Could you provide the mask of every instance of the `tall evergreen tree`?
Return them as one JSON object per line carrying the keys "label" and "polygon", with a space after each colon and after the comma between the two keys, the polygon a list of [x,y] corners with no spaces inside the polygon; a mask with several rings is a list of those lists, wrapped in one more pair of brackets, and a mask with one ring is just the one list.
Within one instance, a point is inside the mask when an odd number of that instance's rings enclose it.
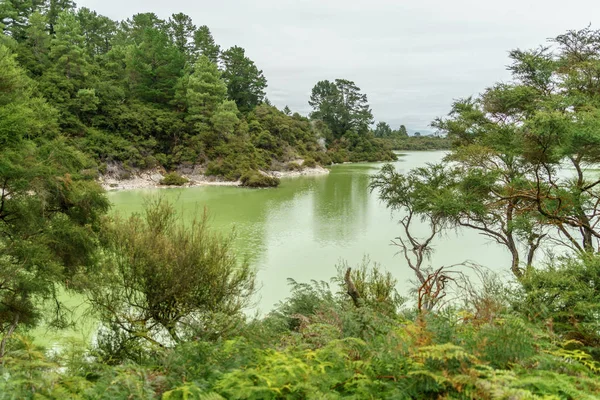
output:
{"label": "tall evergreen tree", "polygon": [[194,34],[193,38],[194,46],[194,52],[200,55],[204,55],[210,59],[213,63],[217,64],[219,60],[220,52],[221,54],[220,46],[216,44],[209,29],[206,25],[203,25],[198,28]]}
{"label": "tall evergreen tree", "polygon": [[26,37],[24,41],[20,43],[19,50],[18,59],[21,65],[27,69],[33,76],[41,76],[49,67],[49,57],[51,37],[47,31],[47,19],[41,14],[36,12],[31,15],[29,19],[29,24],[25,33]]}
{"label": "tall evergreen tree", "polygon": [[398,131],[397,132],[398,136],[403,137],[408,137],[408,133],[406,128],[405,125],[401,125]]}
{"label": "tall evergreen tree", "polygon": [[227,86],[221,78],[221,74],[216,65],[209,60],[205,55],[201,55],[196,63],[194,67],[194,71],[189,77],[187,89],[188,117],[190,121],[198,123],[207,124],[216,110],[226,98],[227,94]]}
{"label": "tall evergreen tree", "polygon": [[75,99],[79,90],[91,85],[92,78],[90,61],[85,49],[84,38],[78,21],[72,12],[63,12],[58,17],[55,24],[55,35],[51,42],[51,47],[49,55],[51,66],[43,75],[42,84],[45,95],[61,113],[61,123],[64,128],[73,131],[81,125],[75,115],[79,111]]}
{"label": "tall evergreen tree", "polygon": [[134,95],[145,101],[163,104],[167,104],[173,99],[177,82],[182,75],[185,60],[184,56],[171,41],[166,28],[147,27],[143,28],[134,25],[135,45],[128,48],[127,70],[130,87]]}
{"label": "tall evergreen tree", "polygon": [[6,33],[18,41],[24,40],[25,34],[30,16],[35,12],[41,11],[45,0],[4,0],[0,2],[0,26],[4,31]]}
{"label": "tall evergreen tree", "polygon": [[64,12],[59,15],[54,26],[56,33],[51,43],[50,58],[56,71],[70,82],[76,81],[83,83],[89,72],[89,60],[85,52],[85,40],[79,23],[74,14],[70,12]]}
{"label": "tall evergreen tree", "polygon": [[196,31],[196,27],[193,23],[190,17],[182,13],[180,13],[171,15],[167,24],[171,39],[180,52],[184,54],[189,62],[191,61],[194,50],[194,35]]}
{"label": "tall evergreen tree", "polygon": [[245,52],[243,48],[235,46],[222,53],[222,60],[224,68],[223,77],[227,85],[228,93],[230,99],[235,101],[240,112],[247,112],[251,110],[263,101],[265,96],[265,89],[267,86],[267,82],[261,70],[258,69],[252,60],[245,56]]}
{"label": "tall evergreen tree", "polygon": [[82,32],[85,39],[85,47],[89,56],[92,57],[104,54],[108,52],[112,45],[112,40],[116,33],[116,23],[110,19],[86,8],[82,8],[78,10],[76,15],[81,27]]}
{"label": "tall evergreen tree", "polygon": [[374,131],[374,133],[375,137],[386,138],[392,136],[393,131],[392,130],[388,123],[382,121],[378,123]]}
{"label": "tall evergreen tree", "polygon": [[74,11],[76,5],[74,1],[70,0],[46,0],[45,4],[46,16],[47,17],[49,30],[51,34],[55,34],[56,30],[55,26],[58,22],[60,15],[65,12],[69,12]]}

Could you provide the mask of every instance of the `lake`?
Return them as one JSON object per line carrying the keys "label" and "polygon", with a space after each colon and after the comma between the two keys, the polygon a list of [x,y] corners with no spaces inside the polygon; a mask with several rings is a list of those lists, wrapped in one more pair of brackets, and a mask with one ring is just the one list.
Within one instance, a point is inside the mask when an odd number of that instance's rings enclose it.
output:
{"label": "lake", "polygon": [[[267,312],[278,302],[289,295],[288,278],[303,282],[314,280],[328,280],[336,274],[336,265],[345,260],[351,266],[358,265],[365,255],[398,278],[398,290],[407,295],[413,275],[402,256],[391,242],[399,233],[398,215],[393,215],[368,188],[370,177],[384,164],[376,163],[333,165],[330,174],[326,175],[282,179],[280,187],[273,189],[253,189],[217,186],[206,186],[189,188],[136,190],[111,192],[108,196],[113,204],[113,211],[124,215],[141,210],[146,199],[159,195],[173,202],[185,220],[189,221],[206,208],[210,214],[213,228],[225,233],[235,230],[237,236],[235,246],[240,255],[247,257],[258,272],[259,290],[256,301],[256,309],[262,313]],[[449,232],[446,237],[434,241],[434,253],[430,261],[433,266],[451,265],[467,260],[480,264],[509,277],[510,256],[503,248],[473,231],[459,230]],[[404,171],[442,160],[445,152],[403,152],[395,164],[397,170]]]}

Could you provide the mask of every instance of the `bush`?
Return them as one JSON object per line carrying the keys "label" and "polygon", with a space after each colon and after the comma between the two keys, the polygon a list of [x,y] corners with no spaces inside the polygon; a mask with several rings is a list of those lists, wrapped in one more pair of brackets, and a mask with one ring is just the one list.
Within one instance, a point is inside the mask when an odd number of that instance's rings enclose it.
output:
{"label": "bush", "polygon": [[306,168],[315,168],[317,165],[316,161],[311,157],[306,157],[303,162],[302,166]]}
{"label": "bush", "polygon": [[256,188],[263,187],[277,187],[281,181],[278,178],[262,174],[257,171],[252,170],[243,174],[241,178],[241,186]]}
{"label": "bush", "polygon": [[295,162],[291,162],[287,164],[286,165],[286,170],[289,171],[300,171],[302,170],[302,166],[299,164]]}
{"label": "bush", "polygon": [[176,186],[181,186],[187,183],[188,179],[179,175],[179,174],[175,172],[171,172],[164,176],[164,177],[160,182],[161,185]]}
{"label": "bush", "polygon": [[92,307],[107,333],[101,336],[104,352],[118,359],[120,355],[140,354],[141,349],[152,349],[200,338],[207,340],[220,339],[235,325],[254,290],[254,272],[246,261],[240,261],[232,248],[233,236],[223,236],[212,231],[206,214],[186,225],[171,205],[159,199],[147,205],[143,215],[136,214],[125,220],[117,218],[109,223],[104,233],[105,255],[101,268],[94,280],[97,284],[88,291]]}
{"label": "bush", "polygon": [[544,269],[531,269],[522,281],[524,293],[519,299],[514,302],[517,308],[531,319],[552,323],[552,329],[566,340],[576,340],[589,347],[600,361],[600,291],[598,283],[600,279],[600,256],[586,255],[576,259],[563,259],[555,265],[551,265]]}
{"label": "bush", "polygon": [[331,157],[328,154],[324,152],[312,152],[312,157],[318,164],[323,165],[331,165],[332,163]]}

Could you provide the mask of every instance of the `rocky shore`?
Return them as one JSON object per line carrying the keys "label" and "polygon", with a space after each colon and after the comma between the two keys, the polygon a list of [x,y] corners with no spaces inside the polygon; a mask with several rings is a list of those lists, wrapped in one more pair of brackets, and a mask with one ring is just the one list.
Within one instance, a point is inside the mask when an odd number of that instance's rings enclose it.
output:
{"label": "rocky shore", "polygon": [[[161,185],[160,182],[166,176],[166,171],[161,168],[156,168],[149,170],[142,171],[136,170],[125,170],[119,165],[114,164],[108,166],[106,173],[100,175],[99,182],[106,191],[157,188],[184,187],[207,186],[240,186],[241,181],[225,181],[217,178],[204,175],[201,170],[194,168],[182,168],[176,172],[189,181],[181,186],[175,186]],[[312,176],[329,174],[329,170],[320,166],[312,168],[304,168],[300,170],[284,171],[268,171],[263,173],[278,178],[290,178],[304,176]]]}

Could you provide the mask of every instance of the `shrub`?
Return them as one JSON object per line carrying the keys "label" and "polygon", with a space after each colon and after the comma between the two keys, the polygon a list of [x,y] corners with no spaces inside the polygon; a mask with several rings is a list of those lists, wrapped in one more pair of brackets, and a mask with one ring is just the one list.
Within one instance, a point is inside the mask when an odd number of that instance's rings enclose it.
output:
{"label": "shrub", "polygon": [[240,179],[242,184],[241,186],[256,188],[263,187],[277,187],[281,181],[278,178],[262,174],[257,171],[251,170],[244,173]]}
{"label": "shrub", "polygon": [[120,180],[127,180],[132,178],[132,176],[131,172],[127,171],[123,171],[119,173],[118,178]]}
{"label": "shrub", "polygon": [[295,162],[289,162],[286,166],[286,170],[289,171],[300,171],[302,170],[302,166],[299,164]]}
{"label": "shrub", "polygon": [[586,255],[576,259],[565,259],[544,269],[531,269],[522,281],[525,294],[514,303],[517,308],[530,318],[551,323],[554,331],[568,340],[577,340],[592,348],[592,350],[600,360],[600,318],[600,292],[598,282],[600,282],[600,257],[592,255]]}
{"label": "shrub", "polygon": [[316,161],[311,157],[306,157],[303,162],[302,166],[306,168],[315,168],[317,165]]}
{"label": "shrub", "polygon": [[312,159],[313,157],[315,161],[321,165],[331,165],[332,163],[331,157],[326,153],[324,152],[313,152],[312,155]]}
{"label": "shrub", "polygon": [[105,343],[104,350],[116,357],[120,354],[129,354],[132,344],[135,348],[134,353],[139,353],[138,347],[149,348],[187,341],[193,338],[212,340],[220,338],[235,325],[254,290],[254,273],[247,262],[238,259],[232,247],[233,237],[213,233],[208,224],[207,214],[189,224],[184,224],[171,205],[159,200],[148,204],[143,215],[135,214],[126,220],[117,218],[108,224],[104,235],[105,255],[102,267],[95,280],[98,284],[90,289],[89,296],[93,308],[108,334],[103,336]]}
{"label": "shrub", "polygon": [[164,177],[160,182],[161,185],[177,186],[181,186],[188,182],[188,179],[179,175],[179,174],[175,172],[171,172],[164,176]]}

